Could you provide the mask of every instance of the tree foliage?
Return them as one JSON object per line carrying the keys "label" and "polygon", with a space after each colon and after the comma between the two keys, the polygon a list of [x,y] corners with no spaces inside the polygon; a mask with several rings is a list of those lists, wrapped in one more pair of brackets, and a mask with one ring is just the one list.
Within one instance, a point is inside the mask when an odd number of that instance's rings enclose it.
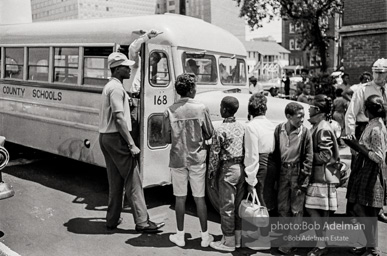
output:
{"label": "tree foliage", "polygon": [[335,13],[341,13],[343,9],[343,0],[234,0],[241,8],[240,13],[240,17],[245,17],[249,25],[252,29],[261,27],[264,20],[272,20],[276,17],[280,16],[284,19],[288,19],[292,21],[297,31],[301,36],[299,42],[302,46],[303,50],[311,50],[316,51],[317,55],[321,58],[321,71],[325,72],[327,69],[327,51],[330,41],[334,39],[334,34],[329,35],[327,32],[329,28],[328,24],[329,18],[334,17]]}

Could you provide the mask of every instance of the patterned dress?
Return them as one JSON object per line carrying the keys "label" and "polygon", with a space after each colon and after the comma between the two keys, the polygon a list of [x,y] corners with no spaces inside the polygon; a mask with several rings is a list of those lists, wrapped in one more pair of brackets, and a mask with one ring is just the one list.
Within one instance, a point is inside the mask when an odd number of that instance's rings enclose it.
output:
{"label": "patterned dress", "polygon": [[380,118],[373,118],[366,127],[359,141],[359,143],[365,146],[370,151],[367,158],[361,154],[357,154],[355,161],[354,168],[351,173],[350,176],[347,189],[347,198],[349,203],[355,203],[376,208],[382,208],[384,204],[385,194],[382,181],[381,180],[381,171],[385,171],[386,166],[385,161],[385,154],[387,150],[387,131],[382,119]]}

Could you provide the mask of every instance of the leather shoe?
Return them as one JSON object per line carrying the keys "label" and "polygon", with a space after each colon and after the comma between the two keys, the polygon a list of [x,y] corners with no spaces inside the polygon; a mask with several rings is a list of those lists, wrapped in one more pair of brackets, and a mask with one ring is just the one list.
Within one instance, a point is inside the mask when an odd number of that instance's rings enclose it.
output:
{"label": "leather shoe", "polygon": [[378,220],[382,222],[387,223],[387,217],[382,211],[378,216]]}
{"label": "leather shoe", "polygon": [[118,220],[116,225],[110,226],[107,225],[106,228],[109,230],[113,230],[117,228],[117,226],[121,224],[123,220],[120,216],[119,220]]}
{"label": "leather shoe", "polygon": [[148,224],[145,226],[140,226],[136,225],[135,229],[137,232],[144,233],[155,233],[160,231],[158,230],[166,224],[163,222],[157,223],[151,222],[153,221],[148,221]]}
{"label": "leather shoe", "polygon": [[351,254],[356,255],[363,255],[366,251],[366,247],[360,247],[358,248],[355,247],[351,248],[348,250]]}

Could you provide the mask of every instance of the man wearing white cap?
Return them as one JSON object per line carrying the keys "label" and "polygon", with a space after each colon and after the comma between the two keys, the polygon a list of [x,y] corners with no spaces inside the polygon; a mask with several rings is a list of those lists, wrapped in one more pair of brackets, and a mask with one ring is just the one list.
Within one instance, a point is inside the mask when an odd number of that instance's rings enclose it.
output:
{"label": "man wearing white cap", "polygon": [[155,232],[165,224],[150,222],[147,211],[142,184],[137,163],[135,156],[141,151],[135,144],[130,134],[131,128],[131,121],[129,105],[129,97],[123,86],[123,80],[130,78],[130,67],[135,62],[130,60],[122,53],[114,52],[108,56],[108,64],[112,74],[111,80],[105,86],[102,93],[102,102],[99,119],[99,141],[101,149],[105,159],[107,169],[109,188],[109,194],[106,226],[108,230],[113,230],[123,221],[120,217],[122,209],[123,192],[124,188],[132,208],[137,231],[150,233]]}
{"label": "man wearing white cap", "polygon": [[[372,95],[377,95],[382,97],[386,108],[387,102],[386,86],[387,78],[387,59],[381,58],[374,63],[372,67],[373,75],[374,79],[363,86],[354,93],[348,108],[345,116],[346,132],[347,136],[354,136],[358,141],[360,137],[368,123],[368,119],[364,113],[364,104],[367,98]],[[379,215],[379,220],[387,223],[387,216],[381,211]],[[352,213],[351,204],[347,204],[347,213]],[[354,160],[354,153],[352,156],[352,164]]]}

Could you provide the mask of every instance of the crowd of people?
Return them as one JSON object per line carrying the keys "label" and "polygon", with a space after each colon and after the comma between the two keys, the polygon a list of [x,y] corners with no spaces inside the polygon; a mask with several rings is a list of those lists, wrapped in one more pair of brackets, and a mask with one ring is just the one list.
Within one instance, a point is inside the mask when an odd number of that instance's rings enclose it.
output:
{"label": "crowd of people", "polygon": [[[343,86],[335,90],[326,88],[329,80],[321,79],[318,86],[314,86],[315,96],[309,100],[311,87],[307,81],[298,98],[303,103],[306,98],[310,105],[309,114],[312,127],[309,131],[303,124],[305,114],[304,106],[295,101],[288,103],[284,111],[287,122],[276,125],[266,118],[267,98],[259,92],[251,95],[248,104],[248,120],[244,123],[236,120],[235,115],[239,107],[239,100],[231,95],[222,98],[219,111],[224,120],[220,126],[214,129],[208,108],[202,103],[194,99],[196,94],[196,74],[185,73],[177,77],[174,88],[181,98],[165,110],[162,131],[166,142],[171,145],[169,166],[171,170],[173,193],[175,197],[176,233],[169,236],[169,240],[180,247],[185,246],[184,216],[188,184],[191,189],[197,209],[201,230],[201,246],[231,252],[241,246],[242,230],[242,220],[238,213],[238,208],[246,192],[256,192],[260,203],[269,210],[270,216],[289,217],[293,223],[300,223],[305,215],[304,210],[317,222],[325,221],[338,208],[337,183],[326,176],[326,169],[339,160],[340,142],[330,124],[332,117],[345,123],[345,135],[341,140],[353,149],[353,162],[347,190],[347,215],[355,217],[375,217],[361,219],[367,227],[364,231],[368,244],[363,248],[352,248],[352,252],[359,255],[379,255],[375,242],[377,216],[381,214],[386,201],[385,179],[387,142],[387,132],[385,124],[387,100],[384,89],[387,76],[387,60],[381,59],[373,64],[373,80],[355,87]],[[101,148],[106,161],[109,184],[109,197],[106,228],[114,230],[121,222],[122,195],[124,190],[132,206],[137,232],[155,232],[165,224],[150,221],[147,211],[135,156],[139,151],[130,133],[131,125],[128,95],[123,88],[121,80],[129,78],[129,67],[135,63],[121,53],[113,53],[107,58],[113,77],[104,88],[99,127]],[[219,208],[223,238],[218,242],[209,234],[207,222],[207,209],[205,199],[206,179],[210,179],[219,188]],[[319,242],[307,256],[320,256],[328,253],[327,242]],[[284,254],[292,254],[296,249],[297,243],[290,241],[275,249]],[[354,92],[348,105],[341,102],[345,100],[345,95],[336,97],[333,93],[349,95]],[[316,230],[316,236],[324,237],[326,230]],[[261,230],[261,236],[267,236],[270,230]]]}

